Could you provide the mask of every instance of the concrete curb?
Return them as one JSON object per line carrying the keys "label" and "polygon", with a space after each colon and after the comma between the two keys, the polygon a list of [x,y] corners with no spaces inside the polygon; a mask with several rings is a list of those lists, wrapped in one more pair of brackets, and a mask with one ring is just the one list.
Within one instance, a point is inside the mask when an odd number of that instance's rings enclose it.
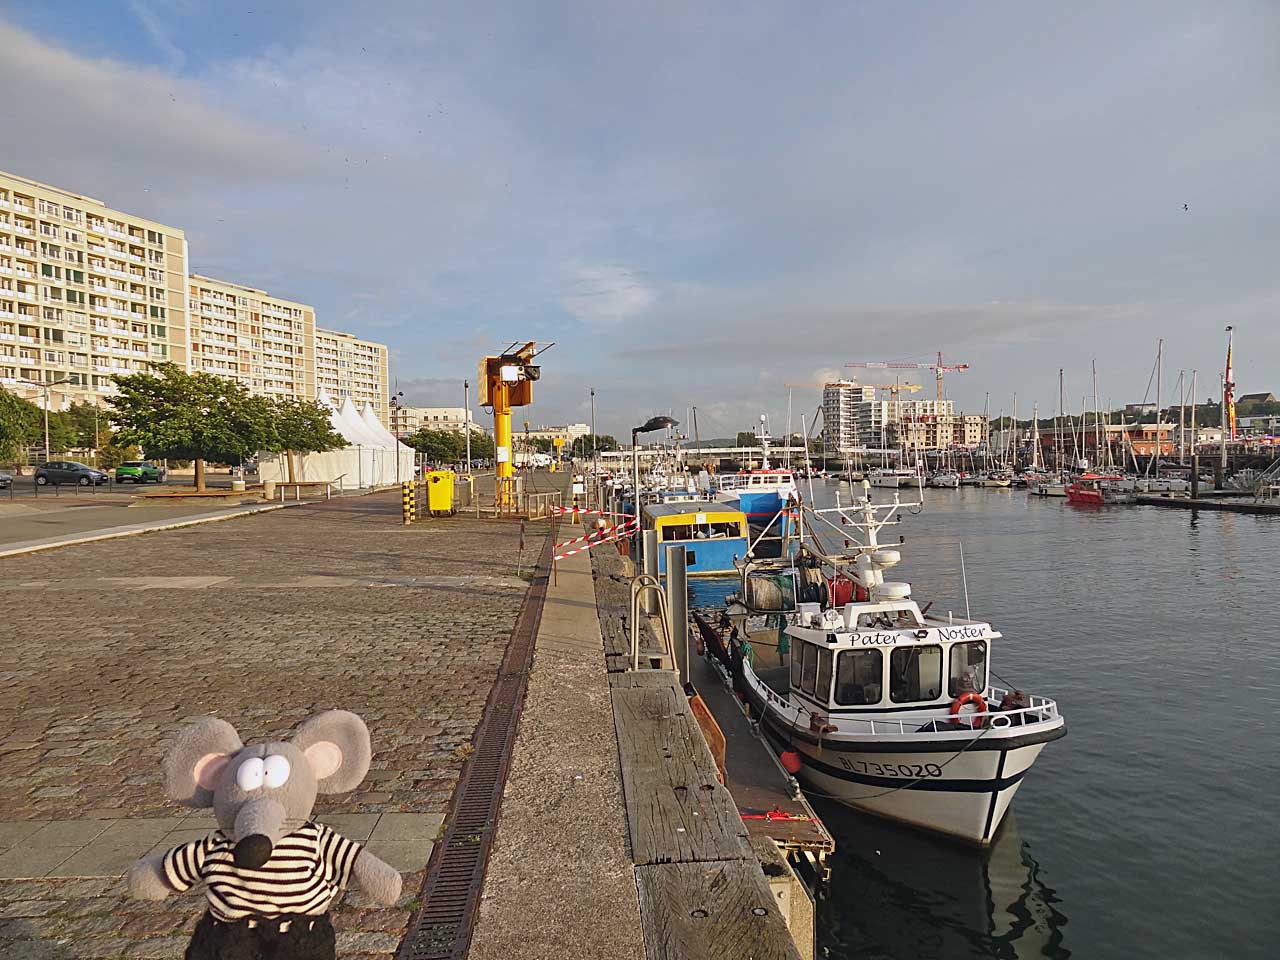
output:
{"label": "concrete curb", "polygon": [[26,541],[0,547],[0,559],[51,549],[120,538],[226,520],[303,505],[308,501],[296,502],[264,505],[237,511],[233,513],[201,514],[181,519],[107,528],[87,534],[75,534],[43,541]]}

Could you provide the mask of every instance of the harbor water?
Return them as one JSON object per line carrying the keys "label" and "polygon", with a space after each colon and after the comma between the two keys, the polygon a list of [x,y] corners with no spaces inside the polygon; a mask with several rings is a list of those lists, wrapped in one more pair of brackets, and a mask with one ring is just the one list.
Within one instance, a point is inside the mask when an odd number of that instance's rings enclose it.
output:
{"label": "harbor water", "polygon": [[[963,545],[971,612],[1005,634],[993,647],[994,679],[1057,699],[1068,723],[1069,736],[1048,746],[1021,788],[996,842],[985,852],[905,829],[830,802],[814,801],[837,841],[830,888],[818,906],[819,955],[836,960],[860,958],[1243,958],[1280,956],[1274,918],[1280,901],[1280,745],[1275,719],[1280,710],[1280,564],[1277,559],[1280,518],[1131,506],[1083,507],[1030,497],[1023,490],[925,490],[926,508],[891,531],[907,538],[902,565],[890,576],[912,582],[916,599],[942,613],[966,610],[959,546]],[[822,507],[851,494],[848,484],[814,481],[814,500]],[[709,583],[697,585],[700,603],[718,590]]]}

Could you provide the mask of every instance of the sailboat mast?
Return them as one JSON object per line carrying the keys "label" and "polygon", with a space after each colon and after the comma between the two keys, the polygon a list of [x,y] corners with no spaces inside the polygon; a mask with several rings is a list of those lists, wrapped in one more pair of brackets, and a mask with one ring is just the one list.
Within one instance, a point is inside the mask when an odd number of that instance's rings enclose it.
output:
{"label": "sailboat mast", "polygon": [[1034,403],[1033,407],[1032,430],[1032,458],[1031,467],[1034,472],[1040,469],[1039,460],[1040,441],[1038,419],[1038,403]]}
{"label": "sailboat mast", "polygon": [[[1154,455],[1153,459],[1149,459],[1147,473],[1150,474],[1153,461],[1158,464],[1159,458],[1162,451],[1161,434],[1162,394],[1163,342],[1162,337],[1158,342],[1156,378],[1157,389],[1156,404],[1155,440]],[[1158,466],[1155,472],[1158,476]]]}
{"label": "sailboat mast", "polygon": [[1055,421],[1055,465],[1059,472],[1062,473],[1062,452],[1063,448],[1061,428],[1064,404],[1063,368],[1059,370],[1059,407]]}

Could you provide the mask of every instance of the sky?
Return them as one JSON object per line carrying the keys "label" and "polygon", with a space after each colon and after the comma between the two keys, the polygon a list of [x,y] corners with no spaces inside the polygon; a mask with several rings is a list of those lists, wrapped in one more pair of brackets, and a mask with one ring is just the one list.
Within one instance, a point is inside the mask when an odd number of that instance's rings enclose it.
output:
{"label": "sky", "polygon": [[[587,420],[595,387],[599,431],[620,434],[655,413],[697,411],[702,436],[731,435],[768,414],[774,433],[817,409],[821,383],[858,361],[925,362],[938,352],[970,368],[946,379],[959,409],[980,410],[1051,413],[1064,367],[1068,408],[1079,410],[1096,360],[1102,404],[1144,400],[1161,337],[1166,398],[1183,370],[1198,369],[1201,398],[1217,393],[1227,323],[1235,326],[1238,391],[1280,390],[1280,5],[1270,2],[1070,2],[484,3],[145,0],[43,3],[0,0],[0,167],[186,230],[194,270],[316,305],[318,323],[390,344],[392,376],[407,403],[457,406],[480,357],[517,341],[551,342],[533,406],[517,417],[537,424]],[[904,377],[933,395],[932,371],[910,370]]]}

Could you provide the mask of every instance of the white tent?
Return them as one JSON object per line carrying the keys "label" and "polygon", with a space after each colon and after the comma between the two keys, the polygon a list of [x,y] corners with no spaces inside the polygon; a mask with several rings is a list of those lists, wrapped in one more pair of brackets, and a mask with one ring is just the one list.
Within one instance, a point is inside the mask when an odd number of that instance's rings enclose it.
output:
{"label": "white tent", "polygon": [[260,478],[265,481],[334,481],[345,487],[368,488],[390,485],[413,477],[415,455],[413,449],[398,442],[372,415],[372,424],[363,417],[350,398],[344,398],[340,406],[322,390],[316,399],[331,408],[331,422],[335,431],[347,441],[347,446],[329,452],[294,455],[294,472],[291,478],[283,455],[271,456],[260,461]]}

